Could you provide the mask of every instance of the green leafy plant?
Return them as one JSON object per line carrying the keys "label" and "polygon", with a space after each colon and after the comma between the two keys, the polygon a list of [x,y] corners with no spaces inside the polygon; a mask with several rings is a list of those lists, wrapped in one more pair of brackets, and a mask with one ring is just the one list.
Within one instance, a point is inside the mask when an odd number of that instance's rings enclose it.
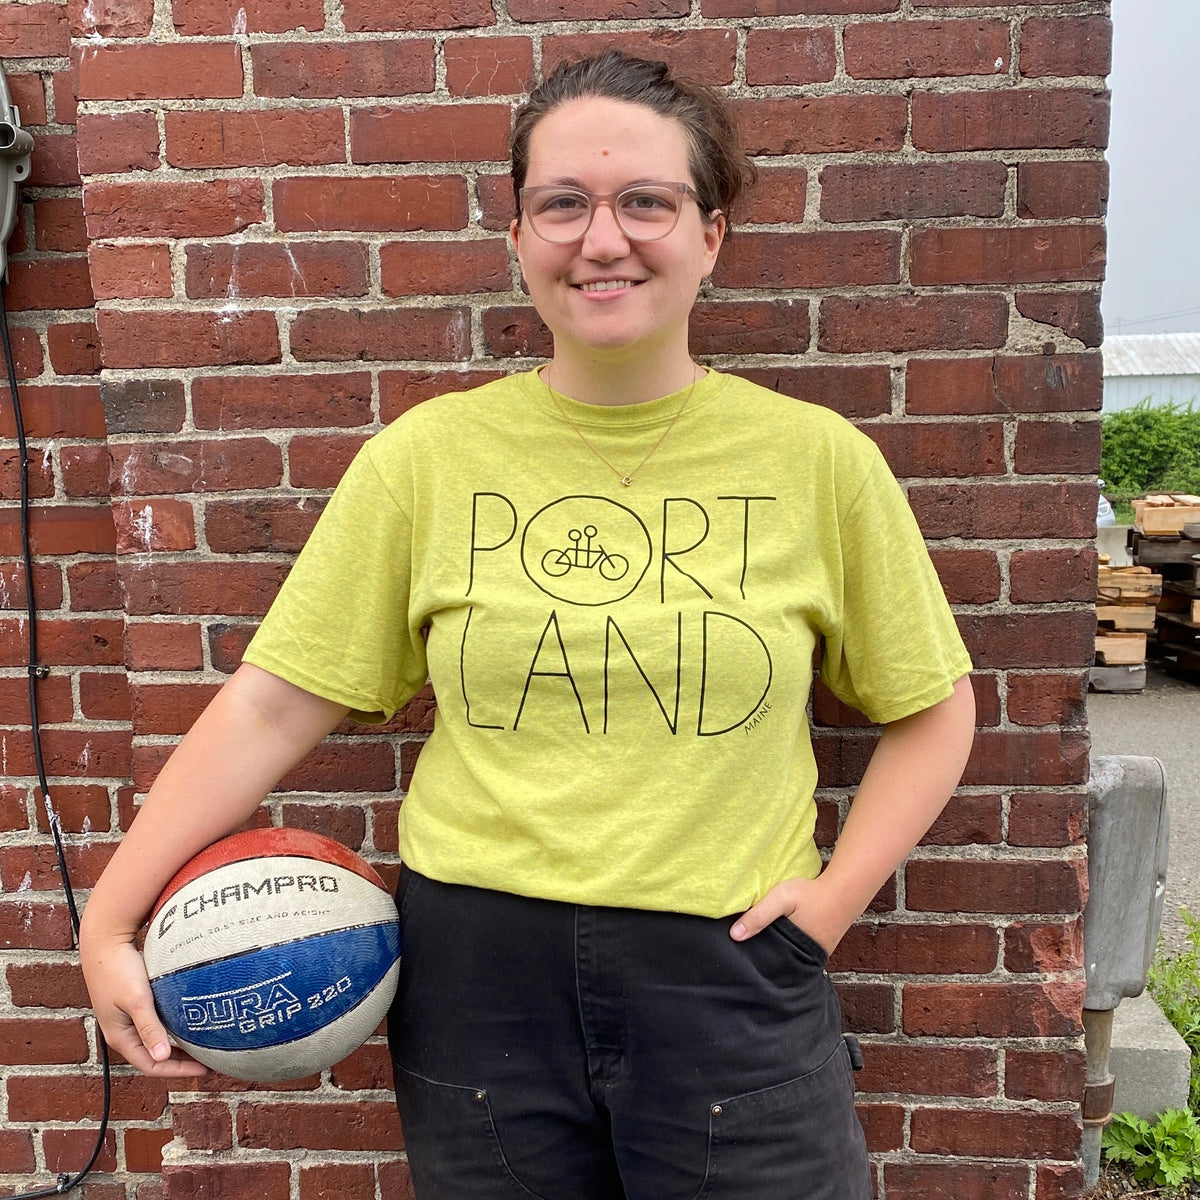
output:
{"label": "green leafy plant", "polygon": [[1105,480],[1105,492],[1114,505],[1123,506],[1131,498],[1155,491],[1200,493],[1200,410],[1174,403],[1153,406],[1147,398],[1133,408],[1107,414],[1102,417],[1101,477]]}
{"label": "green leafy plant", "polygon": [[1151,1182],[1161,1187],[1175,1187],[1200,1178],[1200,1123],[1192,1111],[1180,1109],[1168,1109],[1154,1125],[1135,1114],[1126,1112],[1114,1117],[1104,1131],[1102,1144],[1110,1161],[1123,1164],[1132,1170],[1135,1179],[1142,1182]]}
{"label": "green leafy plant", "polygon": [[1185,940],[1187,944],[1183,950],[1170,956],[1157,955],[1148,974],[1147,984],[1149,991],[1172,1025],[1177,1029],[1191,1052],[1189,1104],[1194,1114],[1200,1114],[1200,920],[1184,908],[1180,913],[1186,927]]}

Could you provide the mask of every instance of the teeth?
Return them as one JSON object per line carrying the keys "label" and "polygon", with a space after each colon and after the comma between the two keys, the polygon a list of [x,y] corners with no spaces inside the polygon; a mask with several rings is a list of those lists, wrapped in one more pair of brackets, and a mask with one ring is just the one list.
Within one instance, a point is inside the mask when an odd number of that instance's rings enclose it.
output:
{"label": "teeth", "polygon": [[627,280],[609,280],[589,283],[580,285],[581,290],[589,292],[595,292],[621,289],[629,287],[634,285],[635,281]]}

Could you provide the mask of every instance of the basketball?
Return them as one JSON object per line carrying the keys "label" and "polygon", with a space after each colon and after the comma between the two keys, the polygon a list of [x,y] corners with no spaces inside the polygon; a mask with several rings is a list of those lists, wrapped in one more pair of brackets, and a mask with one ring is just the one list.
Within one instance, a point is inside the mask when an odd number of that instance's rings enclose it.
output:
{"label": "basketball", "polygon": [[294,1079],[323,1070],[358,1048],[380,1024],[394,995],[399,967],[399,925],[395,903],[378,875],[360,856],[324,836],[285,827],[243,831],[213,844],[184,865],[162,892],[149,918],[143,953],[158,1013],[178,1046],[203,1064],[234,1077],[251,1081]]}

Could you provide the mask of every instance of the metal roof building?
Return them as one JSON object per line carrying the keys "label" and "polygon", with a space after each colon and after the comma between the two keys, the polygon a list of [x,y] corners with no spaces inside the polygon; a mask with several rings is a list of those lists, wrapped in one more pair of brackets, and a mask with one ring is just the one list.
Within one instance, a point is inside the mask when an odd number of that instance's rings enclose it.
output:
{"label": "metal roof building", "polygon": [[1103,411],[1108,412],[1130,408],[1148,397],[1154,403],[1200,404],[1200,332],[1113,336],[1105,338],[1102,345],[1104,384]]}

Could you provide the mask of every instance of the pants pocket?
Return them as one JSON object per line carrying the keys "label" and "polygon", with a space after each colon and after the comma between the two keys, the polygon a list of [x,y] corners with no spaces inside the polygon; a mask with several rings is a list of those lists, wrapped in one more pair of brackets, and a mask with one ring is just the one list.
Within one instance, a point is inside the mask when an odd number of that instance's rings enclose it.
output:
{"label": "pants pocket", "polygon": [[808,1200],[870,1200],[870,1170],[864,1135],[854,1110],[854,1087],[847,1047],[840,1037],[832,1054],[815,1070],[784,1083],[722,1100],[710,1106],[709,1149],[706,1178],[696,1200],[792,1200],[799,1195]]}
{"label": "pants pocket", "polygon": [[545,1200],[525,1187],[511,1173],[498,1139],[486,1090],[428,1080],[393,1063],[398,1107],[417,1200]]}

